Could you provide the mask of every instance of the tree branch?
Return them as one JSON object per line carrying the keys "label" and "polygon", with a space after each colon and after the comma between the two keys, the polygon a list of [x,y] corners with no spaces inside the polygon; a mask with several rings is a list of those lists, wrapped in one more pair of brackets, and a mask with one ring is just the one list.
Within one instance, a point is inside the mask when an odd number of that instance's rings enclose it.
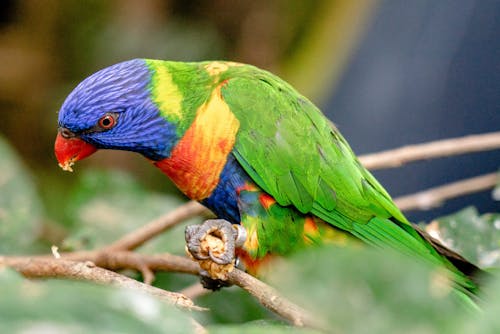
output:
{"label": "tree branch", "polygon": [[8,266],[16,270],[28,278],[63,278],[77,280],[84,280],[104,285],[108,285],[138,290],[161,299],[179,307],[194,310],[204,310],[202,308],[195,306],[193,302],[182,294],[171,292],[148,285],[106,269],[97,266],[92,261],[77,261],[44,257],[0,257],[0,265]]}
{"label": "tree branch", "polygon": [[498,177],[497,173],[491,173],[455,182],[445,185],[429,189],[409,195],[396,198],[393,200],[402,211],[415,210],[413,209],[427,210],[440,205],[446,200],[468,194],[484,190],[494,187],[498,181]]}
{"label": "tree branch", "polygon": [[[296,325],[318,327],[318,321],[311,316],[307,312],[278,294],[273,288],[254,277],[236,268],[229,274],[228,283],[239,286],[244,289],[252,295],[264,306],[285,319]],[[123,252],[109,252],[98,254],[92,254],[91,260],[100,266],[112,270],[127,269],[138,269],[135,264],[140,263],[147,265],[154,272],[159,271],[180,272],[190,274],[199,275],[200,269],[197,263],[186,257],[177,256],[170,254],[146,255],[125,251]]]}
{"label": "tree branch", "polygon": [[199,297],[203,296],[212,292],[213,291],[204,288],[200,282],[197,282],[179,291],[179,293],[180,293],[191,299],[195,299]]}
{"label": "tree branch", "polygon": [[[164,254],[149,255],[126,251],[84,251],[86,252],[60,253],[61,258],[57,259],[49,255],[35,256],[18,256],[12,257],[8,256],[0,257],[0,266],[5,265],[13,268],[29,278],[63,278],[92,281],[98,283],[126,287],[143,291],[151,295],[159,297],[181,307],[196,310],[203,309],[197,306],[183,294],[170,292],[139,282],[109,270],[133,269],[141,271],[142,266],[146,266],[153,272],[163,271],[176,272],[199,275],[200,267],[189,258],[166,253]],[[319,322],[298,306],[278,294],[273,288],[254,277],[235,268],[229,275],[228,283],[239,286],[251,294],[264,306],[293,324],[301,326],[319,327]]]}
{"label": "tree branch", "polygon": [[[161,271],[178,272],[199,275],[200,269],[197,263],[186,257],[177,256],[170,254],[146,255],[125,251],[123,252],[110,252],[91,254],[87,254],[87,260],[94,262],[98,265],[111,270],[128,269],[138,269],[136,264],[141,263],[147,266],[153,271]],[[318,324],[311,316],[307,316],[307,312],[279,295],[273,288],[254,277],[236,268],[229,274],[228,283],[239,286],[254,296],[262,305],[296,325],[300,326]],[[72,254],[68,254],[70,258]]]}
{"label": "tree branch", "polygon": [[406,146],[399,148],[361,156],[359,156],[360,162],[368,169],[372,170],[398,167],[409,162],[462,154],[489,150],[500,149],[500,132],[486,133],[488,134],[473,135],[457,138],[441,140],[422,144]]}

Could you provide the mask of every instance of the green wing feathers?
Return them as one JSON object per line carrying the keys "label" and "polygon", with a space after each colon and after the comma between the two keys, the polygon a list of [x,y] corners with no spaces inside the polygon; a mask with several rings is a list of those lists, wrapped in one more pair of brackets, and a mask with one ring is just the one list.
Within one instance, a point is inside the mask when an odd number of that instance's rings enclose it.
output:
{"label": "green wing feathers", "polygon": [[261,188],[274,197],[281,206],[292,205],[303,213],[311,213],[336,227],[347,231],[369,244],[379,247],[389,246],[409,255],[418,256],[432,263],[444,265],[450,269],[459,285],[469,290],[474,290],[474,284],[458,270],[415,230],[396,206],[387,192],[378,182],[359,162],[346,141],[336,129],[309,100],[299,94],[289,85],[274,75],[246,65],[239,73],[234,73],[224,86],[222,92],[224,99],[241,123],[233,153],[244,169]]}
{"label": "green wing feathers", "polygon": [[369,173],[359,163],[346,141],[312,103],[278,78],[266,72],[258,71],[251,77],[237,77],[230,80],[223,89],[224,99],[240,122],[240,128],[234,150],[237,159],[254,180],[283,206],[294,205],[301,213],[331,212],[335,211],[359,223],[366,223],[374,216],[388,218],[394,216],[403,222],[409,224],[392,202],[388,194]]}

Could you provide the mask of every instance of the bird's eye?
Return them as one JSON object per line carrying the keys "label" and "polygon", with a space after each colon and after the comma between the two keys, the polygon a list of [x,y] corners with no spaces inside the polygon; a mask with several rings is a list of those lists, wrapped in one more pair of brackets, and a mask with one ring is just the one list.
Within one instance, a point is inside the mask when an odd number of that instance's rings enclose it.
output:
{"label": "bird's eye", "polygon": [[115,125],[116,121],[116,120],[114,116],[110,114],[106,114],[106,115],[100,118],[98,122],[99,127],[105,130],[110,129]]}

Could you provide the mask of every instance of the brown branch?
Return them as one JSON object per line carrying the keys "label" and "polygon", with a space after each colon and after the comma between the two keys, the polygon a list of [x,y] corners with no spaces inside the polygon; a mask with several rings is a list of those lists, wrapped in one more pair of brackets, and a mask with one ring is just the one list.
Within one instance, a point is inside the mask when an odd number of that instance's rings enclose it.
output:
{"label": "brown branch", "polygon": [[162,216],[161,216],[138,229],[133,231],[106,247],[108,251],[121,250],[131,250],[135,249],[151,239],[177,224],[182,222],[190,218],[198,216],[210,211],[196,201],[189,201],[189,202]]}
{"label": "brown branch", "polygon": [[[147,255],[124,251],[122,252],[110,252],[79,254],[75,255],[82,260],[86,259],[90,260],[98,265],[111,270],[130,269],[139,269],[136,264],[140,263],[147,266],[151,270],[155,272],[160,271],[178,272],[190,274],[199,275],[200,269],[197,263],[186,257],[177,256],[170,254]],[[262,305],[296,325],[318,327],[318,322],[308,315],[308,312],[302,309],[278,294],[273,288],[254,277],[245,273],[235,268],[229,275],[228,280],[230,284],[236,285],[244,289],[255,297]],[[60,255],[64,258],[67,257],[71,258],[74,256],[70,253]]]}
{"label": "brown branch", "polygon": [[198,275],[200,270],[198,264],[183,256],[178,256],[166,253],[153,255],[148,255],[125,251],[120,252],[100,252],[92,255],[95,262],[98,266],[112,270],[131,269],[140,270],[140,266],[146,266],[154,272],[161,271],[175,272]]}
{"label": "brown branch", "polygon": [[[153,272],[163,271],[176,272],[199,275],[200,267],[189,258],[170,254],[149,255],[126,251],[88,251],[86,252],[61,253],[61,258],[57,259],[49,255],[37,256],[0,257],[0,266],[5,265],[13,268],[30,278],[64,278],[93,281],[97,283],[115,285],[137,289],[169,301],[182,307],[198,310],[202,308],[194,306],[193,302],[182,294],[169,292],[134,280],[109,270],[133,269],[141,270],[142,266],[146,266]],[[278,294],[273,288],[254,277],[235,268],[229,275],[228,283],[241,287],[251,294],[264,306],[297,326],[304,326],[319,327],[318,322],[304,310]]]}
{"label": "brown branch", "polygon": [[139,265],[138,269],[142,275],[143,279],[143,282],[148,285],[152,285],[155,279],[155,276],[152,270],[150,270],[150,268],[145,265]]}
{"label": "brown branch", "polygon": [[500,132],[494,132],[478,135],[473,135],[457,138],[441,140],[422,144],[406,146],[399,148],[361,156],[358,158],[366,168],[371,170],[397,167],[409,162],[462,154],[490,150],[500,149]]}
{"label": "brown branch", "polygon": [[[109,251],[107,248],[102,250],[69,252],[65,253],[59,253],[60,259],[78,262],[82,262],[89,261],[100,267],[112,270],[132,269],[140,271],[145,266],[154,271],[163,271],[174,272],[198,275],[200,270],[198,264],[183,256],[179,256],[168,253],[157,254],[153,255],[147,255],[130,251]],[[33,255],[29,256],[14,257],[8,256],[0,256],[0,265],[8,265],[9,259],[16,258],[27,258],[37,260],[57,260],[51,255]]]}
{"label": "brown branch", "polygon": [[106,269],[98,267],[92,261],[76,261],[44,257],[0,257],[0,265],[4,265],[12,268],[29,278],[63,278],[77,280],[83,280],[105,285],[127,288],[143,292],[161,299],[179,307],[194,310],[203,310],[202,308],[195,306],[193,302],[182,294],[171,292],[148,285]]}
{"label": "brown branch", "polygon": [[399,208],[403,211],[414,210],[414,209],[427,210],[440,205],[446,200],[468,194],[492,188],[498,183],[498,177],[497,173],[491,173],[451,183],[446,185],[428,189],[414,194],[395,198],[394,201]]}
{"label": "brown branch", "polygon": [[197,282],[185,288],[178,292],[180,293],[191,299],[195,299],[201,296],[203,296],[212,292],[211,290],[206,289],[202,286],[200,282]]}

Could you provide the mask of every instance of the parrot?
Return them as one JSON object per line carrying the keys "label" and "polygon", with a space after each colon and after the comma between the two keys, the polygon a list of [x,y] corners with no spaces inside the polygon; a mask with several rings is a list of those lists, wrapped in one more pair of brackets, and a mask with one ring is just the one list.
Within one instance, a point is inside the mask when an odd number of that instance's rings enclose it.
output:
{"label": "parrot", "polygon": [[334,240],[355,240],[382,249],[390,248],[412,257],[445,269],[452,279],[455,289],[468,296],[477,295],[479,268],[443,245],[407,219],[395,204],[388,193],[369,171],[363,167],[347,142],[336,127],[313,103],[276,75],[251,65],[227,61],[181,62],[150,59],[132,59],[105,68],[91,75],[76,86],[63,102],[58,115],[58,130],[54,148],[59,165],[65,170],[71,170],[74,163],[101,149],[127,150],[141,154],[169,178],[187,197],[204,205],[220,219],[244,227],[247,237],[237,253],[250,270],[258,271],[259,266],[271,256],[284,256],[301,248]]}

